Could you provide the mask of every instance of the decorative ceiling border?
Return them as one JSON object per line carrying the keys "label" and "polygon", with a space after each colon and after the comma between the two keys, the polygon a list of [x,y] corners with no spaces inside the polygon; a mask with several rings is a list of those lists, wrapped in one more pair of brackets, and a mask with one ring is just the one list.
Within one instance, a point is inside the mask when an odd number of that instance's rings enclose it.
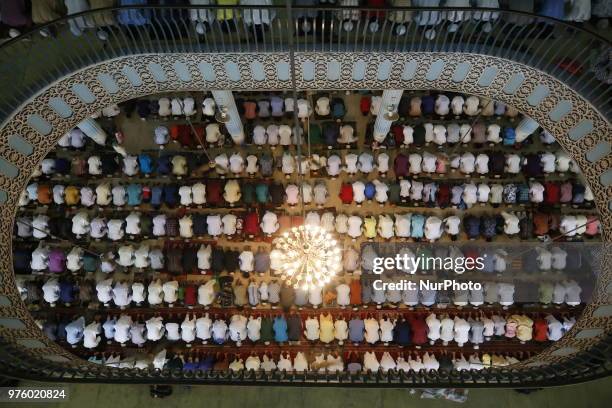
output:
{"label": "decorative ceiling border", "polygon": [[[37,165],[56,145],[58,139],[85,118],[107,106],[141,96],[173,91],[231,90],[291,90],[291,81],[280,73],[289,66],[289,53],[235,54],[149,54],[118,58],[94,65],[69,75],[53,84],[16,111],[0,130],[0,156],[13,171],[0,173],[0,269],[0,319],[10,323],[0,327],[0,336],[27,349],[30,355],[80,366],[87,363],[63,349],[47,338],[37,326],[19,296],[12,271],[12,233],[18,198]],[[612,157],[609,150],[592,162],[587,159],[587,153],[602,143],[611,143],[612,127],[601,114],[569,87],[541,71],[512,61],[479,54],[441,53],[307,53],[296,52],[296,67],[311,66],[315,74],[310,81],[299,75],[296,86],[301,90],[392,89],[453,91],[495,99],[514,107],[534,119],[545,129],[550,132],[578,164],[594,194],[604,230],[604,241],[612,241],[612,187],[609,183]],[[599,307],[608,304],[612,279],[612,255],[608,249],[593,299],[574,327],[563,339],[531,359],[514,366],[518,368],[536,366],[562,361],[592,346],[612,330],[612,318],[595,314]],[[48,103],[58,98],[63,100],[73,113],[63,118]],[[85,102],[73,89],[76,84],[86,85],[94,99]],[[47,129],[34,128],[29,120],[34,114],[48,124]],[[149,68],[150,64],[161,67],[165,78],[160,82]],[[549,90],[536,104],[531,98],[538,88]],[[362,80],[355,79],[355,64],[365,64]],[[14,142],[16,136],[23,142],[33,148],[18,148]],[[330,67],[335,67],[337,76],[329,75]],[[381,73],[381,66],[389,67],[388,74]],[[562,105],[570,108],[558,116]],[[591,336],[577,335],[584,332],[595,333]],[[465,75],[456,75],[467,66]],[[259,70],[260,75],[256,81],[254,72]],[[508,88],[512,83],[514,89],[509,93]]]}

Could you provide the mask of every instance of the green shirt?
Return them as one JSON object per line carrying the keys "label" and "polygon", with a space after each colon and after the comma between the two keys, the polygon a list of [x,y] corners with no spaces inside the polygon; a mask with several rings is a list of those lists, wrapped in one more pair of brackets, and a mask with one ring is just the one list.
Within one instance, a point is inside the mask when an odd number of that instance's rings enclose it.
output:
{"label": "green shirt", "polygon": [[146,236],[152,235],[152,220],[150,216],[145,214],[144,213],[140,220],[141,235]]}
{"label": "green shirt", "polygon": [[317,124],[310,124],[309,130],[309,134],[310,142],[313,144],[323,144],[322,134],[320,126]]}
{"label": "green shirt", "polygon": [[267,317],[264,317],[261,322],[260,335],[261,341],[266,342],[270,342],[274,340],[273,322],[271,318]]}
{"label": "green shirt", "polygon": [[258,203],[266,203],[270,200],[269,199],[268,185],[264,183],[260,183],[259,185],[258,183],[255,189],[257,198]]}
{"label": "green shirt", "polygon": [[389,186],[389,201],[392,203],[399,203],[400,201],[400,187],[399,183],[395,182],[396,183],[391,183]]}
{"label": "green shirt", "polygon": [[250,204],[254,203],[255,199],[254,192],[255,194],[255,189],[253,185],[253,184],[248,183],[243,185],[242,186],[242,199],[245,204]]}
{"label": "green shirt", "polygon": [[89,254],[85,254],[83,257],[83,269],[87,272],[94,272],[96,271],[98,266],[99,260],[98,258]]}

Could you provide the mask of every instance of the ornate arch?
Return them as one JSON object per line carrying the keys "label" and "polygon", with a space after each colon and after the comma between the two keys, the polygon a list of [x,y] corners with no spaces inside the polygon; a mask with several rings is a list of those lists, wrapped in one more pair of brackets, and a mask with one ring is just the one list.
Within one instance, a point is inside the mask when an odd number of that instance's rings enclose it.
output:
{"label": "ornate arch", "polygon": [[[235,54],[159,54],[131,56],[102,62],[69,75],[48,87],[20,108],[5,122],[0,132],[0,335],[36,357],[78,365],[88,364],[60,347],[46,337],[38,328],[18,294],[12,269],[12,231],[19,196],[39,162],[55,147],[58,139],[85,118],[107,106],[141,96],[170,91],[193,91],[214,89],[249,90],[290,90],[292,82],[284,73],[289,63],[289,53]],[[604,240],[612,240],[612,177],[610,145],[612,137],[612,128],[606,118],[571,88],[541,71],[509,60],[477,54],[445,53],[299,53],[295,54],[296,66],[304,72],[297,80],[298,89],[394,89],[417,90],[430,89],[461,92],[496,99],[514,107],[531,117],[552,134],[578,164],[594,194],[604,230]],[[575,326],[563,339],[537,356],[518,365],[527,367],[562,361],[582,350],[586,350],[612,331],[612,306],[608,306],[612,279],[612,255],[608,250],[592,301]],[[364,74],[359,80],[354,67],[365,64]],[[305,74],[310,66],[315,74],[311,79]],[[381,66],[389,67],[388,73],[381,72]],[[336,68],[337,77],[328,73]]]}

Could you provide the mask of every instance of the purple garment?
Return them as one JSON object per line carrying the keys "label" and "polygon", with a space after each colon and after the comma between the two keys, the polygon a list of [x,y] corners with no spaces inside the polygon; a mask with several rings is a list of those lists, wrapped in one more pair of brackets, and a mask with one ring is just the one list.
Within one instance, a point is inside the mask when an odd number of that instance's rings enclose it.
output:
{"label": "purple garment", "polygon": [[408,159],[405,155],[400,153],[396,157],[394,163],[394,171],[396,176],[399,177],[404,177],[407,175],[408,171]]}
{"label": "purple garment", "polygon": [[63,251],[59,249],[54,249],[50,251],[48,258],[48,268],[49,272],[56,273],[62,273],[65,271],[66,257]]}
{"label": "purple garment", "polygon": [[11,27],[31,26],[31,19],[30,14],[27,9],[25,0],[2,0],[0,3],[0,18],[3,23]]}
{"label": "purple garment", "polygon": [[561,184],[560,191],[560,202],[565,203],[571,202],[572,200],[572,194],[573,186],[571,182],[568,182]]}
{"label": "purple garment", "polygon": [[526,160],[526,163],[523,168],[524,173],[529,177],[536,177],[542,175],[543,171],[541,161],[540,154],[530,154],[525,156]]}
{"label": "purple garment", "polygon": [[274,117],[278,117],[282,116],[284,112],[283,111],[284,103],[283,99],[277,96],[273,96],[270,100],[270,103],[272,111],[272,116]]}

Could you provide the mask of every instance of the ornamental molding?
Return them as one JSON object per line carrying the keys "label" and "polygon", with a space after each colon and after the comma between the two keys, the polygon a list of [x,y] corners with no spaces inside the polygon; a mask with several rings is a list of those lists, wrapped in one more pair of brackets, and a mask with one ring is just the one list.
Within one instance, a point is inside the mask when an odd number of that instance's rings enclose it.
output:
{"label": "ornamental molding", "polygon": [[[215,54],[186,53],[134,55],[105,61],[70,74],[44,89],[22,106],[0,128],[0,156],[19,170],[14,178],[0,173],[0,195],[6,198],[0,206],[0,301],[0,319],[18,319],[25,326],[18,329],[0,325],[0,336],[22,347],[31,340],[37,340],[41,346],[26,349],[33,357],[50,359],[81,367],[88,366],[100,370],[99,366],[83,361],[48,339],[37,326],[19,296],[12,267],[12,234],[18,199],[34,170],[48,153],[55,148],[57,140],[84,119],[110,105],[143,96],[173,91],[233,90],[238,91],[291,90],[291,80],[279,74],[289,67],[289,52],[247,54],[237,53]],[[531,67],[505,59],[478,54],[452,53],[387,53],[295,52],[296,67],[314,66],[314,78],[306,81],[301,74],[296,80],[298,90],[397,89],[459,92],[498,100],[517,109],[535,120],[555,137],[560,144],[580,166],[586,181],[593,191],[604,231],[604,241],[612,241],[612,186],[605,186],[602,181],[610,178],[612,155],[609,151],[593,163],[585,155],[600,143],[611,143],[612,127],[605,117],[576,92],[550,75]],[[562,353],[563,350],[577,351],[587,350],[612,331],[612,318],[596,317],[593,313],[599,306],[608,304],[612,279],[612,254],[608,248],[592,301],[569,333],[545,351],[512,367],[527,368],[571,359],[574,353]],[[72,114],[64,119],[48,105],[52,98],[60,98],[71,108]],[[37,115],[50,125],[50,132],[41,135],[27,120],[32,115]],[[15,149],[9,140],[17,134],[33,147],[29,156]],[[571,139],[567,133],[585,121],[591,123],[593,128],[583,137]],[[75,84],[85,85],[96,99],[85,103],[72,89]],[[561,101],[570,104],[571,110],[555,122],[550,114]],[[528,103],[528,97],[542,85],[550,91],[535,105]],[[590,328],[604,329],[598,337],[578,339],[575,334]],[[149,67],[150,63],[161,67],[167,78],[158,82]],[[460,67],[468,64],[469,70],[463,79],[456,81],[452,77]],[[518,77],[524,79],[513,93],[506,92],[507,85]],[[362,80],[355,79],[354,68],[356,63],[366,67]],[[99,79],[101,75],[114,81],[117,87],[109,91]],[[487,72],[495,72],[487,86],[478,83]],[[328,80],[328,72],[332,66],[336,68],[337,80]],[[381,66],[389,67],[388,76],[380,75]],[[239,79],[233,81],[228,73],[233,73],[239,72]],[[263,72],[265,76],[254,79],[254,71]],[[440,70],[438,75],[431,75],[435,68]]]}

